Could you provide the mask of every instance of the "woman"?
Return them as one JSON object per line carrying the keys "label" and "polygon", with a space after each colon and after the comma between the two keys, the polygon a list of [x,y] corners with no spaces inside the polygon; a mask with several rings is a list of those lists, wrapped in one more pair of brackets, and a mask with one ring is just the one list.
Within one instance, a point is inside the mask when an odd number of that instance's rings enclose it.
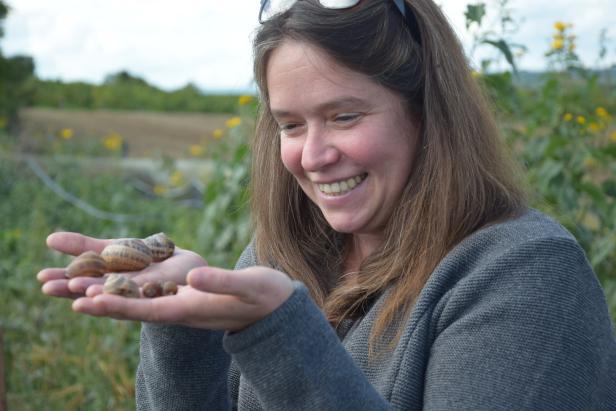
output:
{"label": "woman", "polygon": [[[512,166],[503,152],[496,127],[479,90],[471,76],[461,48],[445,18],[433,1],[303,1],[276,10],[274,2],[262,1],[261,27],[254,41],[255,74],[263,100],[253,148],[252,202],[256,236],[232,271],[207,266],[198,254],[181,249],[171,258],[134,276],[137,282],[168,277],[187,285],[175,296],[143,301],[102,294],[99,279],[62,279],[63,269],[45,269],[39,274],[45,294],[78,297],[72,309],[86,314],[143,321],[140,364],[137,374],[137,405],[139,409],[368,409],[613,409],[616,405],[616,342],[602,291],[577,241],[554,221],[528,207]],[[51,247],[74,255],[89,249],[100,251],[107,242],[71,233],[55,233],[47,241]]]}

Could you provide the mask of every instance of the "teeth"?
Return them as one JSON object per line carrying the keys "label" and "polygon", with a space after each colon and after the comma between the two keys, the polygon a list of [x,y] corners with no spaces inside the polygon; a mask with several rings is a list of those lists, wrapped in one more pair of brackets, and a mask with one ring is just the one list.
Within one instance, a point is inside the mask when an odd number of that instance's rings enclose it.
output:
{"label": "teeth", "polygon": [[344,194],[354,188],[366,178],[367,174],[356,176],[345,180],[329,184],[319,184],[318,186],[321,192],[326,194],[335,196]]}

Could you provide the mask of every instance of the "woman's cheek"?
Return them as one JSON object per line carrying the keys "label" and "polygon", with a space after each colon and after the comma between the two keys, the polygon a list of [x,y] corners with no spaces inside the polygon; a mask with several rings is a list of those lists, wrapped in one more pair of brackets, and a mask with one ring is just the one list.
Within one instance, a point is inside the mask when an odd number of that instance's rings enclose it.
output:
{"label": "woman's cheek", "polygon": [[290,141],[284,138],[281,142],[281,159],[286,169],[294,175],[303,175],[303,169],[301,163],[302,147],[299,141]]}

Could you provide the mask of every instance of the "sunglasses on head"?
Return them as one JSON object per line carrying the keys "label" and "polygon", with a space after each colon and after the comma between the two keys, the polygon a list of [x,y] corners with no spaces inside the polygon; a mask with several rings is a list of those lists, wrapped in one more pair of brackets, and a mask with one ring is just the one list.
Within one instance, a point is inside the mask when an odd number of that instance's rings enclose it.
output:
{"label": "sunglasses on head", "polygon": [[[259,16],[259,22],[262,23],[276,15],[284,12],[290,9],[298,0],[261,0]],[[405,0],[392,0],[404,19],[413,37],[417,43],[421,44],[419,30],[416,18],[412,11],[406,5]],[[352,8],[363,0],[319,0],[319,3],[323,8],[340,10]]]}

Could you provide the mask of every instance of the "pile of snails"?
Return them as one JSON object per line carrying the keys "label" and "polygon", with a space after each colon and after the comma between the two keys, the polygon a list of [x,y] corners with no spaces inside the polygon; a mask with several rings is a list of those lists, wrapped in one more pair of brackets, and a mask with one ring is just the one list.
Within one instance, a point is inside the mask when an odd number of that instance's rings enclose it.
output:
{"label": "pile of snails", "polygon": [[95,277],[107,276],[103,288],[103,292],[133,298],[140,298],[141,293],[145,298],[153,298],[177,293],[177,286],[174,282],[168,281],[160,283],[156,282],[144,283],[140,294],[139,285],[127,277],[116,272],[138,271],[144,269],[153,262],[159,262],[165,260],[174,253],[175,245],[164,233],[158,233],[144,239],[132,238],[125,238],[114,240],[102,250],[100,254],[93,251],[86,251],[74,259],[66,268],[66,278],[73,278],[82,276]]}

